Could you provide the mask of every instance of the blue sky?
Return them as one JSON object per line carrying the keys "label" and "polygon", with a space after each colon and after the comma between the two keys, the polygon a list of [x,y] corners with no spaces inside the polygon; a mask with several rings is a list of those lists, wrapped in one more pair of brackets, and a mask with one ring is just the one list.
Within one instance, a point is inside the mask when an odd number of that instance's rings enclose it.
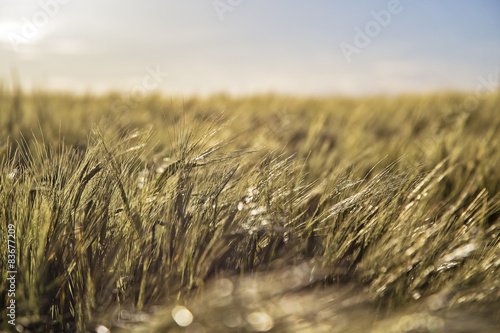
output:
{"label": "blue sky", "polygon": [[[9,83],[12,69],[17,71],[26,88],[38,88],[101,92],[111,89],[129,91],[143,84],[153,68],[163,74],[147,84],[147,91],[158,91],[176,95],[207,94],[224,91],[234,94],[264,93],[270,91],[289,94],[314,95],[343,94],[353,95],[372,94],[391,94],[449,89],[472,90],[479,84],[479,77],[498,79],[500,71],[500,1],[492,0],[464,1],[399,0],[379,1],[219,0],[140,1],[124,0],[44,0],[38,1],[0,0],[0,79]],[[346,56],[346,45],[350,50],[357,49]]]}

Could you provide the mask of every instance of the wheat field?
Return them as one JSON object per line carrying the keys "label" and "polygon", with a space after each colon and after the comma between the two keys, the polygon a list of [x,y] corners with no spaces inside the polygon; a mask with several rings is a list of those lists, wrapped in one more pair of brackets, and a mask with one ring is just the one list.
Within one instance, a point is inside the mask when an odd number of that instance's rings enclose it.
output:
{"label": "wheat field", "polygon": [[[16,229],[16,282],[15,297],[17,330],[21,332],[299,332],[496,332],[500,327],[500,93],[483,96],[454,92],[386,97],[327,97],[307,98],[273,95],[234,97],[220,94],[204,98],[151,95],[132,103],[118,93],[95,96],[0,89],[0,235],[0,286],[2,304],[9,305],[6,238],[10,228]],[[3,305],[1,329],[12,330]]]}

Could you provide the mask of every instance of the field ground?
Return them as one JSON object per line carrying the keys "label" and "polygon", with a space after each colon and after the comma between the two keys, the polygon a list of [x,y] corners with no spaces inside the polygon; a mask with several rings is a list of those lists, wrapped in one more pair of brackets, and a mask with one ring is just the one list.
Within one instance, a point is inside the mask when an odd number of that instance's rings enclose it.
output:
{"label": "field ground", "polygon": [[[193,332],[493,332],[500,329],[500,93],[484,96],[461,93],[355,98],[304,98],[270,95],[235,98],[219,95],[208,98],[170,98],[152,94],[136,102],[118,94],[98,96],[0,90],[0,254],[0,285],[2,305],[15,298],[17,330],[27,332],[98,331]],[[15,297],[8,297],[7,234],[16,230]],[[12,330],[6,308],[1,309],[1,329]]]}

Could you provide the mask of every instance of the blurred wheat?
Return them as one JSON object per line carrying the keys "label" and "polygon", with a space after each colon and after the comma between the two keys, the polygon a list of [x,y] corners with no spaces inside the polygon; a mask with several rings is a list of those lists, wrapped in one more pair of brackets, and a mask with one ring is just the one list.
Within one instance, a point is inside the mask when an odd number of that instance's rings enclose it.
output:
{"label": "blurred wheat", "polygon": [[[231,331],[324,332],[368,331],[381,332],[435,332],[494,331],[500,324],[500,190],[500,125],[498,93],[481,100],[475,109],[465,107],[468,95],[455,93],[387,98],[295,98],[270,95],[235,99],[223,95],[202,99],[177,100],[151,95],[134,109],[116,112],[111,106],[118,96],[78,96],[0,91],[0,128],[3,141],[0,145],[0,229],[3,236],[9,223],[16,224],[18,263],[17,290],[18,322],[26,332],[116,330],[211,332]],[[6,260],[0,263],[0,289],[6,290]],[[0,253],[6,254],[6,242],[0,243]],[[5,290],[1,302],[8,302]]]}

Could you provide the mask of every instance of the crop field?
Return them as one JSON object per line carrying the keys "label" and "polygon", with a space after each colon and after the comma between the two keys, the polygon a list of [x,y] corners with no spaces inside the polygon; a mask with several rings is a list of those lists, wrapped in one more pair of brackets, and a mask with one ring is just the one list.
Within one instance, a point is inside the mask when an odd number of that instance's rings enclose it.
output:
{"label": "crop field", "polygon": [[216,96],[179,98],[152,94],[133,102],[117,93],[95,96],[0,89],[0,271],[1,329],[10,331],[8,306],[14,305],[18,332],[374,332],[500,332],[500,93],[481,95],[454,92],[386,97],[297,97],[268,94],[245,97]]}

